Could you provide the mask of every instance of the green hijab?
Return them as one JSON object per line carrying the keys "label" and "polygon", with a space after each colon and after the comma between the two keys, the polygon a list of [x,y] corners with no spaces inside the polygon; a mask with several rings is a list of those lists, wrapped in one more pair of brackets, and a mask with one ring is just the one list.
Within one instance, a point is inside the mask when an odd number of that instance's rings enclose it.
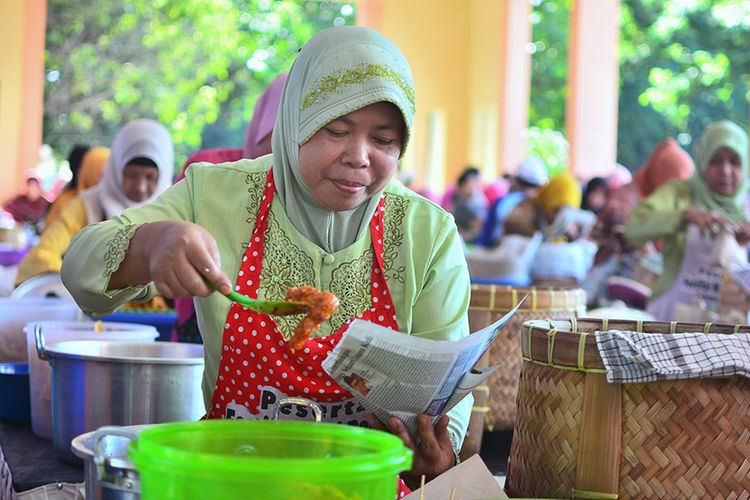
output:
{"label": "green hijab", "polygon": [[[694,150],[696,170],[689,181],[697,203],[703,207],[720,213],[734,221],[746,220],[745,205],[747,195],[748,169],[748,136],[739,126],[730,121],[720,121],[709,125]],[[712,157],[722,148],[729,148],[739,155],[741,163],[741,173],[742,184],[735,194],[731,196],[720,195],[712,191],[705,182],[705,176]]]}
{"label": "green hijab", "polygon": [[408,63],[397,47],[377,32],[363,27],[345,26],[321,31],[308,41],[297,56],[285,85],[272,137],[273,171],[278,196],[291,222],[307,238],[328,252],[335,252],[351,245],[369,229],[369,221],[377,206],[381,192],[376,193],[358,207],[348,211],[334,212],[322,207],[316,202],[301,176],[298,149],[326,124],[342,116],[374,103],[385,101],[395,104],[403,115],[405,126],[405,138],[401,153],[405,150],[413,118],[415,106],[412,75]]}

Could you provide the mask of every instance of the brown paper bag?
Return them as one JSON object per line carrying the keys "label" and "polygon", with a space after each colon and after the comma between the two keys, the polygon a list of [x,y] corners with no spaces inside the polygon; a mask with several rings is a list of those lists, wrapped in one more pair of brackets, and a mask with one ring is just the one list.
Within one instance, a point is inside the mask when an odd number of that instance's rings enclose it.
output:
{"label": "brown paper bag", "polygon": [[454,500],[460,499],[464,500],[495,499],[508,498],[493,475],[478,455],[473,456],[437,477],[424,486],[424,495],[420,498],[420,489],[415,490],[404,498],[404,500],[421,500],[450,500],[453,488],[455,488]]}

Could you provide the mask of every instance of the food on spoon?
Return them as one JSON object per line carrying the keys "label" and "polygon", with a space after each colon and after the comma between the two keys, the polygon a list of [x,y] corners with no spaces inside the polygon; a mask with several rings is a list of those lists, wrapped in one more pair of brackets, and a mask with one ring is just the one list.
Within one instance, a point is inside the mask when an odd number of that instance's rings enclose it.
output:
{"label": "food on spoon", "polygon": [[104,332],[106,329],[104,324],[105,323],[99,320],[94,323],[93,331],[98,333],[99,332]]}
{"label": "food on spoon", "polygon": [[307,305],[308,311],[306,315],[295,328],[294,334],[289,343],[291,350],[295,351],[301,347],[305,341],[309,339],[314,330],[318,329],[321,323],[327,320],[339,306],[339,301],[337,297],[329,292],[320,291],[310,285],[297,288],[289,288],[284,300],[303,303]]}

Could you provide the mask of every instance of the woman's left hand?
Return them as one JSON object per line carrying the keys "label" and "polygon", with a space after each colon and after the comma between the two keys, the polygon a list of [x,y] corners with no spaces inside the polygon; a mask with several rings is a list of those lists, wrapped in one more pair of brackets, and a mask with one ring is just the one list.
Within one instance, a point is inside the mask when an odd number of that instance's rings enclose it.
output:
{"label": "woman's left hand", "polygon": [[423,474],[428,481],[441,474],[453,466],[455,462],[455,456],[447,428],[450,418],[446,415],[442,416],[433,427],[431,417],[425,414],[419,414],[417,418],[417,428],[419,436],[418,445],[413,440],[402,421],[395,417],[390,417],[387,426],[374,415],[369,415],[368,420],[372,428],[393,434],[401,439],[414,453],[412,469],[406,473],[402,474],[402,478],[411,489],[418,488]]}
{"label": "woman's left hand", "polygon": [[738,243],[743,246],[750,242],[750,222],[746,221],[742,221],[735,224],[735,232],[734,230],[735,237]]}

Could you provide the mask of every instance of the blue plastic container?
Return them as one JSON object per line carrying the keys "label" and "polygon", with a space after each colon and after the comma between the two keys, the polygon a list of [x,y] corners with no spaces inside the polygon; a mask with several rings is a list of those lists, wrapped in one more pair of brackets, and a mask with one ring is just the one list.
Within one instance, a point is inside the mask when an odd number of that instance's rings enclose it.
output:
{"label": "blue plastic container", "polygon": [[26,423],[30,422],[29,368],[27,363],[17,362],[5,362],[0,364],[0,420],[21,423]]}
{"label": "blue plastic container", "polygon": [[499,276],[497,277],[471,277],[471,283],[474,284],[496,285],[503,286],[526,287],[531,285],[532,281],[530,277],[505,277]]}
{"label": "blue plastic container", "polygon": [[106,316],[97,319],[104,321],[143,324],[154,326],[159,333],[158,341],[170,341],[173,329],[177,320],[177,313],[173,310],[167,311],[151,311],[147,312],[135,311],[118,311]]}

